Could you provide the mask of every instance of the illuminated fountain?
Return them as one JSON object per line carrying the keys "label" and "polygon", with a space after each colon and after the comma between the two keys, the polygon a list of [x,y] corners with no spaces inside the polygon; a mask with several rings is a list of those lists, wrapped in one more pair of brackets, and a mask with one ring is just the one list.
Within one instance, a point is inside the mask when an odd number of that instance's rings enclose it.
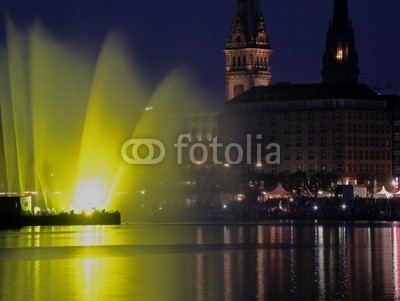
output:
{"label": "illuminated fountain", "polygon": [[89,210],[94,207],[99,208],[114,209],[121,205],[121,201],[133,201],[137,191],[151,190],[158,198],[160,187],[174,181],[179,172],[173,153],[169,152],[165,160],[157,166],[137,166],[129,165],[121,159],[121,147],[126,140],[132,137],[161,139],[170,151],[181,125],[180,119],[190,110],[195,102],[190,84],[182,72],[173,72],[148,98],[143,84],[135,73],[121,37],[115,34],[109,35],[98,54],[94,56],[87,51],[63,43],[53,38],[37,23],[28,30],[20,30],[8,20],[6,44],[0,48],[0,106],[3,142],[0,159],[0,194],[34,195],[36,205],[59,210]]}

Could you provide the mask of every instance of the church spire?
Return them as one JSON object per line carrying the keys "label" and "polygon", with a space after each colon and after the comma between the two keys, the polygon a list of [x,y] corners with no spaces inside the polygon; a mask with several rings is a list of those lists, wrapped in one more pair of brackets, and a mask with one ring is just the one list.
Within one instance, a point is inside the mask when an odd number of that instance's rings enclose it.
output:
{"label": "church spire", "polygon": [[231,29],[224,52],[226,59],[226,98],[229,100],[254,86],[268,86],[271,79],[271,59],[272,51],[261,7],[258,0],[238,0],[236,12],[232,24]]}
{"label": "church spire", "polygon": [[323,58],[323,69],[321,73],[324,83],[358,83],[358,76],[360,72],[358,66],[358,56],[355,43],[352,25],[348,15],[348,7],[347,0],[334,0],[333,16],[329,26],[325,51]]}

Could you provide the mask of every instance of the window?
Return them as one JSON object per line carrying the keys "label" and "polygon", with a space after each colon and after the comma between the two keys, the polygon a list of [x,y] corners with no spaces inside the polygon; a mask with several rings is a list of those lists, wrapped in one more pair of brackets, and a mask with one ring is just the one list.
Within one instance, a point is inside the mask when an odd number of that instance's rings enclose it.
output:
{"label": "window", "polygon": [[270,141],[275,141],[276,139],[276,131],[272,130],[274,131],[271,131]]}
{"label": "window", "polygon": [[296,160],[302,160],[302,151],[297,151]]}
{"label": "window", "polygon": [[276,122],[276,120],[275,115],[272,115],[271,118],[271,123],[270,121],[271,125],[273,125],[274,126]]}
{"label": "window", "polygon": [[309,150],[308,159],[310,160],[314,160],[315,158],[314,150]]}
{"label": "window", "polygon": [[347,159],[352,159],[352,151],[348,151],[347,154]]}
{"label": "window", "polygon": [[352,131],[352,126],[349,124],[348,123],[347,132],[351,133]]}
{"label": "window", "polygon": [[314,173],[315,169],[314,164],[310,164],[309,167],[309,171],[310,173]]}
{"label": "window", "polygon": [[321,158],[322,160],[326,160],[327,158],[327,154],[326,150],[322,150],[321,153]]}
{"label": "window", "polygon": [[336,59],[338,62],[342,62],[343,61],[344,51],[343,53],[343,48],[341,44],[338,44],[336,52]]}
{"label": "window", "polygon": [[289,118],[289,115],[290,114],[286,113],[284,118],[286,122],[287,121],[291,118]]}

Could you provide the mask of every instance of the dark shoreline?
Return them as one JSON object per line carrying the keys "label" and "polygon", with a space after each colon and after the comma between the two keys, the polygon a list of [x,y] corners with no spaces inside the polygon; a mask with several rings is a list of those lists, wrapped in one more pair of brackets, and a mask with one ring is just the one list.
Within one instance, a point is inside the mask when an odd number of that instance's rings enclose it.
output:
{"label": "dark shoreline", "polygon": [[121,216],[120,212],[117,211],[113,212],[96,212],[89,214],[74,214],[66,213],[54,215],[16,215],[0,216],[0,229],[13,229],[22,227],[27,226],[58,226],[81,225],[121,225]]}

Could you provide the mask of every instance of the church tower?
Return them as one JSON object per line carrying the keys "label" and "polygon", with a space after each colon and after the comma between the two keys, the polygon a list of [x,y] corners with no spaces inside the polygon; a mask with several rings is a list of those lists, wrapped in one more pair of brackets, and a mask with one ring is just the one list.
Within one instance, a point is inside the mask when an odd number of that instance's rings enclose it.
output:
{"label": "church tower", "polygon": [[323,58],[323,68],[321,73],[324,83],[358,83],[358,76],[360,72],[358,66],[358,58],[351,21],[349,21],[348,12],[348,5],[347,0],[334,0],[333,17],[329,25],[325,51]]}
{"label": "church tower", "polygon": [[271,78],[271,59],[272,51],[260,5],[258,0],[238,0],[237,9],[232,23],[230,35],[228,36],[226,47],[224,51],[226,60],[225,66],[226,70],[226,101],[231,99],[252,87],[257,86],[265,86],[269,85]]}

